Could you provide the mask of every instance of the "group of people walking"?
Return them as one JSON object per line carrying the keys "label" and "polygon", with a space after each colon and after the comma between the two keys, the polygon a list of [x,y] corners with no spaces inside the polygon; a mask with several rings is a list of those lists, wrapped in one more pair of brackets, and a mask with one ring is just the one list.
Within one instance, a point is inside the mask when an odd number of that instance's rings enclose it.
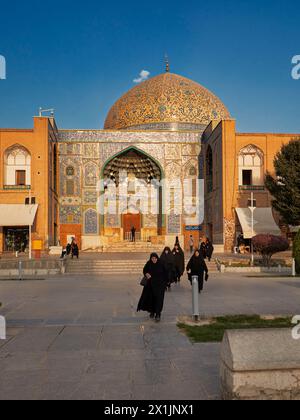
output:
{"label": "group of people walking", "polygon": [[180,283],[182,277],[184,273],[185,267],[185,258],[184,253],[179,244],[176,244],[172,252],[169,246],[165,248],[160,258],[160,260],[164,266],[166,270],[167,276],[167,282],[166,289],[170,291],[172,283]]}
{"label": "group of people walking", "polygon": [[[208,259],[210,262],[214,251],[214,248],[212,242],[207,238],[203,239],[205,240],[200,241],[199,248],[198,248],[200,253],[203,258],[204,259]],[[195,250],[194,241],[193,237],[191,234],[189,243],[190,247],[190,253],[193,254]]]}
{"label": "group of people walking", "polygon": [[[164,303],[165,291],[170,290],[173,283],[180,283],[185,270],[185,255],[177,238],[173,251],[168,247],[165,248],[160,258],[157,253],[151,254],[150,259],[145,266],[143,271],[144,277],[141,283],[144,287],[138,306],[137,311],[144,311],[150,313],[150,318],[158,322],[160,321]],[[208,281],[208,268],[205,259],[211,260],[213,253],[213,247],[210,241],[205,241],[200,244],[199,249],[195,250],[186,268],[189,280],[191,284],[194,276],[198,277],[199,293],[203,291],[204,281]]]}

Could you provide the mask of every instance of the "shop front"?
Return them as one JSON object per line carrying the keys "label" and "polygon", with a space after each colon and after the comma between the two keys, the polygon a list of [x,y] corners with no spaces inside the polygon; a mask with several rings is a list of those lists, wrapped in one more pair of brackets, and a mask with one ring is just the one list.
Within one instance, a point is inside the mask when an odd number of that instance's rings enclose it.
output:
{"label": "shop front", "polygon": [[0,206],[0,228],[2,232],[2,251],[7,252],[25,252],[30,246],[30,239],[32,227],[34,223],[39,205],[35,205],[4,204]]}
{"label": "shop front", "polygon": [[29,245],[29,227],[5,227],[3,231],[4,235],[4,251],[7,252],[24,252],[28,249]]}

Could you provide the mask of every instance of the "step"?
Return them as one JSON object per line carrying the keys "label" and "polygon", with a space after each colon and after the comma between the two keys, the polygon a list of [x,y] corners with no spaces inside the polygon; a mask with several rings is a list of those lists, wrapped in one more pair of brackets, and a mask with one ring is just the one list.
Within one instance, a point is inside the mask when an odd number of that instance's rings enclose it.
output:
{"label": "step", "polygon": [[[66,273],[74,273],[82,274],[95,273],[112,274],[116,273],[125,274],[138,273],[142,273],[143,269],[142,265],[141,267],[137,267],[133,269],[119,268],[96,269],[84,269],[76,268],[68,269],[67,268]],[[218,272],[217,268],[213,270],[209,270],[209,273],[218,273]]]}
{"label": "step", "polygon": [[[100,267],[98,268],[105,267],[135,267],[145,265],[147,261],[145,260],[134,262],[130,261],[116,260],[117,261],[111,260],[113,261],[79,261],[69,262],[67,263],[67,267]],[[212,263],[209,264],[207,264],[208,269],[209,268],[216,268],[217,270],[217,265]]]}
{"label": "step", "polygon": [[106,266],[129,266],[139,266],[144,264],[145,266],[146,262],[147,261],[143,261],[139,263],[133,263],[119,262],[115,261],[117,262],[104,263],[100,262],[90,263],[83,263],[85,262],[80,263],[76,263],[76,262],[66,264],[69,266],[84,266],[82,267],[97,266],[101,267]]}
{"label": "step", "polygon": [[[66,267],[66,274],[75,274],[79,275],[86,274],[86,275],[91,274],[120,274],[141,273],[148,259],[135,261],[128,259],[130,260],[102,260],[68,260]],[[218,268],[215,262],[211,261],[212,262],[206,262],[208,269],[210,273],[219,273]],[[186,264],[188,260],[187,258]]]}
{"label": "step", "polygon": [[135,271],[139,271],[143,270],[144,266],[139,266],[141,267],[128,268],[124,267],[118,268],[119,267],[111,268],[110,267],[104,268],[74,268],[69,268],[65,271],[79,271],[83,272],[90,271],[118,271],[122,272],[122,271],[126,272]]}
{"label": "step", "polygon": [[119,267],[111,268],[113,267],[101,268],[82,268],[78,267],[68,268],[67,271],[79,271],[83,272],[92,271],[116,271],[125,272],[138,271],[143,270],[144,266],[139,266],[141,267],[128,268],[124,267],[118,268]]}

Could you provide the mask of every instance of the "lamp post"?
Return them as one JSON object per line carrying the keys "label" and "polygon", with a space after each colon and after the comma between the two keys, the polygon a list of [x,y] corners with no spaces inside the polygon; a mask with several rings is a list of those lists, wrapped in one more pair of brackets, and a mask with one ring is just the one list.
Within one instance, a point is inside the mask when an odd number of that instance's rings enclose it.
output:
{"label": "lamp post", "polygon": [[29,258],[31,261],[32,257],[32,241],[31,243],[32,237],[32,227],[30,224],[29,229]]}
{"label": "lamp post", "polygon": [[252,191],[251,196],[251,202],[249,208],[251,212],[251,225],[252,229],[251,246],[251,264],[253,267],[254,263],[254,251],[253,246],[254,228],[254,211],[256,210],[256,206],[254,206],[254,195]]}
{"label": "lamp post", "polygon": [[198,322],[199,320],[200,315],[199,312],[199,280],[198,276],[193,276],[192,279],[192,291],[193,309],[193,318],[195,322]]}
{"label": "lamp post", "polygon": [[[29,260],[33,259],[32,258],[32,227],[33,226],[29,225]],[[29,207],[30,205],[29,211],[31,212],[33,208],[31,200],[31,189],[29,192]]]}

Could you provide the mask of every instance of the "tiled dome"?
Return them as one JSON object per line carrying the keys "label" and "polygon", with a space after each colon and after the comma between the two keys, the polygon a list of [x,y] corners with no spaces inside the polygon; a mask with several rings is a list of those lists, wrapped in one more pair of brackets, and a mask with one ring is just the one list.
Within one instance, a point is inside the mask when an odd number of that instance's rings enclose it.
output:
{"label": "tiled dome", "polygon": [[113,106],[109,112],[105,122],[105,129],[121,130],[128,129],[195,129],[203,129],[213,120],[218,120],[230,118],[230,114],[220,99],[208,90],[199,84],[181,76],[167,72],[146,81],[136,86],[119,99]]}

